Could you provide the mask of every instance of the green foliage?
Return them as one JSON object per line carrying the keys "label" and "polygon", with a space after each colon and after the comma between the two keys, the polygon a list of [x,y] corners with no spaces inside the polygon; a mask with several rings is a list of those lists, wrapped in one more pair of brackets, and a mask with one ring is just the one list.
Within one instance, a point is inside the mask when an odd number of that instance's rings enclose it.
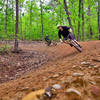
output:
{"label": "green foliage", "polygon": [[[40,0],[19,0],[19,30],[18,39],[33,40],[41,40],[42,38],[41,20],[40,9]],[[57,26],[58,24],[62,25],[66,25],[69,26],[67,17],[68,17],[65,12],[64,7],[63,0],[52,0],[48,3],[45,3],[46,0],[42,0],[43,2],[42,7],[43,5],[43,26],[44,36],[47,34],[51,36],[53,40],[57,40],[58,39],[57,30]],[[0,39],[11,40],[9,39],[14,39],[16,19],[15,10],[15,0],[8,0],[8,6],[7,15],[5,15],[6,9],[6,0],[0,0]],[[84,5],[84,12],[81,11],[81,14],[84,13],[85,19],[85,40],[90,39],[90,32],[89,25],[91,25],[93,33],[93,39],[97,39],[98,35],[98,24],[97,17],[98,19],[97,12],[97,4],[98,0],[85,0]],[[69,13],[70,13],[70,16],[72,23],[75,36],[77,37],[78,33],[78,23],[79,19],[78,17],[79,1],[77,0],[67,0]],[[81,25],[81,40],[82,38],[82,18],[80,19]],[[89,17],[88,12],[88,6],[90,6],[90,11],[91,15]],[[7,18],[7,25],[5,25],[6,21],[6,16]],[[6,33],[5,27],[6,27],[7,31]]]}
{"label": "green foliage", "polygon": [[3,45],[5,46],[1,46],[0,49],[0,54],[6,54],[4,53],[8,54],[10,50],[10,46],[8,45]]}

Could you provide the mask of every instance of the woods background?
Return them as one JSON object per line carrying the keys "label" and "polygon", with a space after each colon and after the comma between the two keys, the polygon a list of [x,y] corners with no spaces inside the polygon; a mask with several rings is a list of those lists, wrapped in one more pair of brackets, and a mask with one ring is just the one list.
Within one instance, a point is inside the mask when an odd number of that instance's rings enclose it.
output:
{"label": "woods background", "polygon": [[[58,40],[57,24],[58,25],[65,25],[69,26],[73,29],[73,33],[75,36],[77,40],[89,40],[94,39],[92,40],[100,39],[100,0],[49,0],[48,2],[45,0],[0,0],[0,39],[3,40],[12,40],[16,38],[16,39],[23,40],[43,40],[46,34],[50,35],[50,38],[54,40]],[[16,22],[18,22],[17,24],[16,26]],[[18,27],[18,30],[17,28],[15,27]]]}

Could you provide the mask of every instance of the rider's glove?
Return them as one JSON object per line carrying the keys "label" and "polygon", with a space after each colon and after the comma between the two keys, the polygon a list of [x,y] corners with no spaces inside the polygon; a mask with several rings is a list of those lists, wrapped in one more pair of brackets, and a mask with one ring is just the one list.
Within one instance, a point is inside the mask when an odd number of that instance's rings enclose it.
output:
{"label": "rider's glove", "polygon": [[70,27],[69,31],[71,34],[73,32],[71,28]]}
{"label": "rider's glove", "polygon": [[60,40],[61,44],[63,42],[61,38]]}

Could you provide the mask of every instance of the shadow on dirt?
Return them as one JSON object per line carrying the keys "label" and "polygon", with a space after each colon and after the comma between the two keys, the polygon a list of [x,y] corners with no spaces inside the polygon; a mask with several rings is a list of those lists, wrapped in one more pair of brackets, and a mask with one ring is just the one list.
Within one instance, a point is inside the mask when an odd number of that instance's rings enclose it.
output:
{"label": "shadow on dirt", "polygon": [[63,59],[75,56],[76,55],[80,53],[78,51],[74,51],[68,54],[63,55],[62,57],[58,57],[57,60]]}

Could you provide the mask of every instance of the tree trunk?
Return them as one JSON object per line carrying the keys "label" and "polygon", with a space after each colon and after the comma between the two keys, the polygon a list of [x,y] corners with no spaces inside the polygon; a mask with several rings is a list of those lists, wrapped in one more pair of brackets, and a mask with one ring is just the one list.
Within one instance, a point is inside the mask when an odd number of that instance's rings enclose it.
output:
{"label": "tree trunk", "polygon": [[73,27],[72,26],[70,17],[67,4],[66,0],[62,0],[64,1],[64,7],[66,14],[68,17],[67,18],[70,26],[73,31]]}
{"label": "tree trunk", "polygon": [[19,18],[18,14],[19,16],[19,11],[18,2],[20,1],[16,0],[16,29],[15,38],[14,51],[15,52],[17,53],[18,51],[18,38],[17,40],[18,36],[17,37],[18,34],[18,27],[19,21],[18,23]]}
{"label": "tree trunk", "polygon": [[81,6],[81,0],[79,0],[79,11],[78,18],[79,16],[78,27],[78,34],[77,39],[79,42],[80,38],[80,18]]}
{"label": "tree trunk", "polygon": [[82,39],[84,42],[85,38],[84,27],[84,0],[82,0],[82,35],[83,35]]}
{"label": "tree trunk", "polygon": [[90,39],[92,39],[93,32],[92,31],[91,23],[90,19],[91,13],[90,15],[91,10],[90,9],[90,4],[88,7],[88,12],[89,20],[88,18],[89,26]]}
{"label": "tree trunk", "polygon": [[41,20],[42,32],[42,40],[44,40],[43,33],[43,12],[42,1],[40,0],[41,13]]}
{"label": "tree trunk", "polygon": [[99,37],[98,37],[100,41],[100,0],[98,0],[98,29]]}

